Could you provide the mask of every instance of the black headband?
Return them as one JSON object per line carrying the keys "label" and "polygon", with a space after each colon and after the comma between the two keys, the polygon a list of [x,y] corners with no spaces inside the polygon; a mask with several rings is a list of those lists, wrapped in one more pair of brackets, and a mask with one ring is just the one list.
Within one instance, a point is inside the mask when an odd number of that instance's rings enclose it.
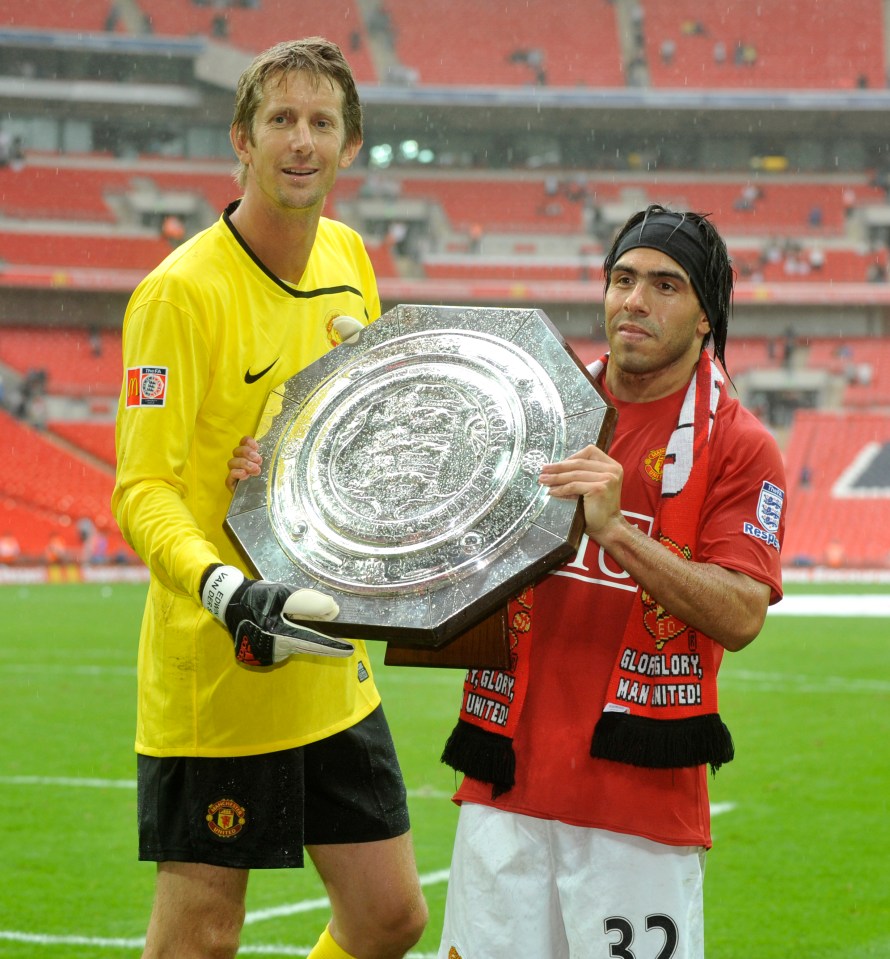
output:
{"label": "black headband", "polygon": [[721,312],[717,304],[713,291],[709,291],[705,278],[709,252],[704,239],[695,224],[682,214],[666,211],[649,213],[642,221],[628,230],[617,244],[613,262],[617,263],[620,256],[631,249],[643,247],[656,249],[667,254],[684,268],[689,275],[693,287],[713,329],[719,324]]}

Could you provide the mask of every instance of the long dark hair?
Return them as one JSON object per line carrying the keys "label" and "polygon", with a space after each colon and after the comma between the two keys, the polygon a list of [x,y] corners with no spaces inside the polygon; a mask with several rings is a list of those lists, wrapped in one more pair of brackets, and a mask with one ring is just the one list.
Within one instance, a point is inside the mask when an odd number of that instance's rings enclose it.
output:
{"label": "long dark hair", "polygon": [[653,214],[664,214],[678,218],[677,222],[692,226],[700,237],[705,257],[702,269],[702,289],[695,289],[709,322],[710,330],[703,339],[702,348],[706,348],[713,334],[713,354],[726,370],[725,352],[735,275],[725,242],[708,218],[708,214],[672,211],[658,204],[652,204],[647,208],[632,215],[617,234],[603,262],[605,292],[609,288],[612,270],[624,237],[635,227],[645,223],[646,219]]}

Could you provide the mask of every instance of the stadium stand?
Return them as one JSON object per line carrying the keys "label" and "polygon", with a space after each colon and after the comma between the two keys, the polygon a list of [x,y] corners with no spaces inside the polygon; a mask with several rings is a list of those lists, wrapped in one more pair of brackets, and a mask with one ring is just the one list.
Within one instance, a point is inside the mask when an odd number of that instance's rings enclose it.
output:
{"label": "stadium stand", "polygon": [[783,351],[776,338],[768,337],[738,337],[730,334],[727,346],[727,359],[730,374],[734,377],[739,376],[751,370],[778,369],[783,365]]}
{"label": "stadium stand", "polygon": [[0,210],[6,218],[31,220],[48,219],[62,219],[111,224],[116,221],[115,212],[105,199],[109,193],[127,191],[130,174],[98,166],[94,168],[35,164],[30,162],[17,170],[9,166],[0,168]]}
{"label": "stadium stand", "polygon": [[[428,220],[439,224],[440,241],[422,255],[423,273],[432,278],[474,277],[583,280],[591,273],[590,255],[601,250],[591,210],[652,201],[709,212],[729,239],[740,277],[761,282],[863,282],[888,275],[887,248],[867,246],[846,234],[848,204],[863,207],[884,205],[884,191],[875,185],[819,180],[801,184],[793,178],[774,179],[749,202],[743,198],[752,181],[734,177],[724,182],[697,182],[688,177],[618,178],[606,179],[570,177],[562,181],[545,173],[501,176],[421,175],[400,174],[392,216],[397,217],[400,202],[428,203]],[[104,158],[96,158],[94,169],[84,157],[70,171],[72,191],[62,188],[69,176],[66,168],[34,165],[18,173],[0,171],[0,211],[9,218],[10,227],[0,226],[0,259],[6,263],[56,269],[85,267],[147,271],[170,250],[156,229],[134,225],[132,212],[123,224],[113,225],[129,192],[156,193],[158,209],[163,209],[165,196],[195,196],[200,226],[210,222],[238,194],[229,168],[220,164],[195,170],[178,163],[146,161],[130,165],[129,172],[109,168]],[[362,172],[342,178],[331,200],[329,214],[341,218],[360,202],[372,177]],[[385,243],[376,243],[366,230],[375,266],[382,276],[397,276],[404,270]],[[461,256],[472,252],[474,230],[495,255],[488,259]],[[562,236],[564,253],[554,258],[551,239]],[[52,232],[40,228],[40,217],[52,218]],[[35,214],[25,221],[29,201]],[[509,246],[497,240],[513,237]]]}
{"label": "stadium stand", "polygon": [[519,180],[506,180],[502,178],[471,179],[464,177],[451,177],[447,179],[402,179],[401,196],[433,200],[441,206],[454,230],[467,231],[476,223],[481,223],[487,232],[581,232],[581,204],[562,201],[557,197],[548,195],[546,177],[540,177]]}
{"label": "stadium stand", "polygon": [[350,62],[358,82],[372,82],[378,78],[369,49],[367,31],[357,3],[351,2],[336,4],[307,4],[301,0],[277,0],[274,15],[270,16],[261,2],[197,4],[188,0],[139,0],[146,26],[150,33],[174,36],[202,36],[229,43],[237,49],[258,52],[284,39],[283,24],[298,24],[298,34],[306,36],[319,35],[329,37],[349,53]]}
{"label": "stadium stand", "polygon": [[104,329],[60,328],[45,326],[28,326],[10,327],[4,326],[0,331],[0,361],[23,377],[38,367],[45,372],[47,392],[68,396],[95,396],[116,397],[120,391],[121,377],[121,330]]}
{"label": "stadium stand", "polygon": [[65,441],[69,446],[78,449],[113,468],[116,464],[114,423],[77,421],[73,422],[50,420],[47,425],[48,430]]}
{"label": "stadium stand", "polygon": [[[555,289],[552,317],[578,302],[585,325],[601,291],[600,260],[613,228],[630,212],[651,201],[709,213],[728,240],[747,306],[742,335],[730,335],[729,370],[743,392],[754,382],[792,393],[813,373],[828,376],[832,388],[817,392],[822,409],[800,409],[775,428],[786,453],[790,489],[786,563],[890,568],[890,492],[879,478],[890,443],[890,299],[881,296],[890,274],[890,167],[885,147],[858,149],[846,128],[831,139],[835,112],[823,103],[827,164],[797,170],[784,156],[773,170],[757,167],[752,151],[771,139],[721,116],[723,134],[738,153],[734,165],[701,170],[692,163],[652,163],[643,119],[619,109],[603,122],[627,129],[622,148],[588,169],[537,156],[525,166],[489,162],[484,149],[427,164],[396,162],[390,170],[368,165],[374,136],[381,132],[373,97],[366,98],[366,148],[360,164],[341,175],[326,211],[362,231],[383,292],[393,302],[437,302],[439,294],[502,304],[527,302]],[[432,118],[410,101],[411,90],[438,99],[499,89],[536,98],[543,92],[657,93],[664,91],[793,91],[875,95],[886,88],[886,35],[882,0],[851,0],[842,6],[805,0],[753,5],[737,0],[710,6],[679,0],[523,0],[521,16],[509,5],[458,0],[432,7],[407,0],[350,0],[308,5],[302,0],[74,0],[70,3],[0,1],[17,71],[23,60],[15,34],[47,33],[47,70],[67,45],[101,48],[111,36],[162,44],[167,36],[214,53],[257,51],[280,39],[282,23],[299,23],[299,34],[326,34],[342,44],[360,83],[402,91],[418,129],[446,121],[455,140],[469,141],[475,128],[460,113]],[[146,152],[70,149],[61,134],[56,148],[29,149],[25,164],[0,165],[0,283],[17,298],[0,323],[0,368],[9,412],[19,384],[39,372],[46,408],[0,413],[18,460],[39,465],[34,474],[0,477],[0,535],[10,522],[30,556],[40,556],[50,534],[60,534],[74,556],[78,548],[76,520],[84,514],[106,533],[111,554],[129,555],[113,528],[108,501],[114,456],[112,415],[121,377],[119,325],[85,325],[52,326],[36,305],[28,315],[23,289],[94,290],[122,295],[170,251],[159,227],[168,207],[185,210],[186,235],[210,223],[238,193],[229,159]],[[570,328],[569,344],[584,363],[597,359],[606,345]],[[825,335],[829,299],[842,330],[854,312],[850,336]],[[93,120],[52,103],[60,128]],[[523,132],[495,105],[505,142]],[[785,351],[785,328],[795,327],[793,364]],[[4,131],[26,100],[16,100],[0,122]],[[176,83],[190,83],[186,69],[176,73]],[[66,68],[77,70],[81,50]]]}
{"label": "stadium stand", "polygon": [[172,250],[170,244],[159,236],[131,236],[119,234],[74,234],[17,232],[5,232],[0,229],[0,258],[11,264],[47,266],[53,268],[76,267],[91,267],[103,269],[132,269],[149,271]]}
{"label": "stadium stand", "polygon": [[808,366],[817,369],[827,369],[843,377],[845,385],[843,396],[843,407],[852,410],[882,409],[890,412],[890,340],[883,338],[854,338],[841,339],[815,339],[809,343]]}
{"label": "stadium stand", "polygon": [[6,413],[2,413],[0,421],[10,439],[13,456],[20,461],[30,460],[40,464],[40,469],[32,476],[10,475],[4,478],[4,493],[33,507],[71,516],[87,515],[97,520],[107,515],[107,506],[112,486],[110,472],[78,460],[44,434],[29,428]]}
{"label": "stadium stand", "polygon": [[40,518],[41,535],[58,532],[71,549],[77,548],[77,522],[87,518],[107,540],[106,548],[110,556],[127,555],[127,549],[110,516],[109,504],[113,483],[113,471],[109,468],[101,469],[69,451],[50,437],[28,426],[5,412],[0,411],[0,424],[7,438],[10,455],[17,462],[39,464],[39,469],[6,471],[0,487],[4,510],[0,522],[17,536],[20,542],[29,544],[29,551],[39,550],[38,556],[46,545],[35,543],[28,529],[35,517]]}
{"label": "stadium stand", "polygon": [[12,535],[22,553],[14,560],[15,564],[28,565],[47,561],[47,547],[54,538],[60,539],[70,557],[76,557],[81,546],[75,526],[68,521],[62,522],[57,514],[38,509],[5,495],[0,495],[0,536]]}
{"label": "stadium stand", "polygon": [[16,0],[1,0],[0,5],[0,21],[6,26],[21,28],[25,27],[48,31],[84,31],[99,32],[107,28],[108,16],[116,0],[69,0],[65,3],[59,3],[54,0],[28,0],[27,4]]}
{"label": "stadium stand", "polygon": [[653,87],[714,88],[759,88],[772,89],[885,87],[884,41],[882,31],[863,29],[863,24],[879,24],[882,16],[882,0],[850,0],[842,4],[822,3],[815,5],[796,0],[771,4],[752,4],[746,0],[721,0],[720,4],[703,5],[692,0],[641,0],[647,58]]}
{"label": "stadium stand", "polygon": [[886,468],[890,454],[890,419],[885,412],[828,411],[798,411],[786,452],[789,506],[784,554],[787,562],[799,566],[825,565],[864,568],[885,567],[889,564],[887,531],[890,527],[890,471]]}
{"label": "stadium stand", "polygon": [[428,85],[487,85],[620,86],[625,84],[614,5],[606,0],[573,0],[562,4],[557,16],[550,0],[526,0],[520,11],[505,4],[486,4],[471,0],[458,0],[436,5],[419,4],[412,0],[386,0],[385,11],[389,18],[383,29],[388,30],[400,62],[410,69],[413,80]]}

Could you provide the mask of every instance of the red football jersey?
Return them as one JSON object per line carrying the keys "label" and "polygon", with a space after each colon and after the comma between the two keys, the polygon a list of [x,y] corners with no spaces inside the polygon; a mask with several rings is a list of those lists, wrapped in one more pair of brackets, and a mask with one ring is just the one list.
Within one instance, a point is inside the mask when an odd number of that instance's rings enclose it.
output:
{"label": "red football jersey", "polygon": [[[516,756],[516,785],[493,801],[491,785],[465,778],[455,797],[527,815],[635,835],[666,844],[711,846],[706,766],[680,769],[648,769],[590,757],[591,736],[603,709],[607,686],[636,590],[636,583],[603,550],[585,536],[576,556],[534,586],[529,688],[514,740]],[[710,439],[709,485],[701,517],[696,560],[712,562],[746,574],[771,586],[773,602],[781,597],[780,545],[784,529],[784,469],[781,454],[771,434],[733,398],[723,397]],[[686,392],[685,388],[655,403],[624,403],[609,397],[620,413],[610,455],[624,466],[622,509],[628,519],[651,536],[660,493],[663,456]]]}

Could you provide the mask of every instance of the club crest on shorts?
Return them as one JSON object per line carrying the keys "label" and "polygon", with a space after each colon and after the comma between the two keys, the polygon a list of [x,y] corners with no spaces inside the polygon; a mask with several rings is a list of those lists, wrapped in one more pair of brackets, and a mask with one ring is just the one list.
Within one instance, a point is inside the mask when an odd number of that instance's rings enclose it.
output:
{"label": "club crest on shorts", "polygon": [[764,480],[762,486],[757,507],[757,517],[763,529],[775,534],[779,529],[785,494],[782,489]]}
{"label": "club crest on shorts", "polygon": [[127,369],[126,386],[126,407],[163,407],[166,402],[168,367],[145,366]]}
{"label": "club crest on shorts", "polygon": [[224,840],[232,840],[236,838],[246,825],[246,810],[232,799],[223,798],[209,806],[205,817],[209,830],[218,838]]}

